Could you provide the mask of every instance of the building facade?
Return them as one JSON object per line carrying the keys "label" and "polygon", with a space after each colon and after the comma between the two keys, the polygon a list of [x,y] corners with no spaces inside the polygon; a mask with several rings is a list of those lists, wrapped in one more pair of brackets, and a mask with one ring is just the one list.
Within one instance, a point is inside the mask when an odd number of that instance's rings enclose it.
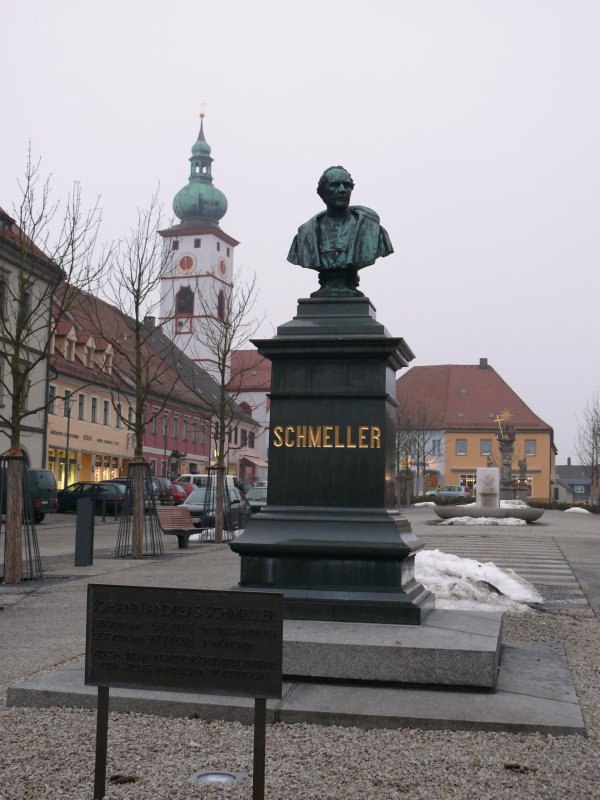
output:
{"label": "building facade", "polygon": [[[133,399],[124,392],[125,387],[114,365],[112,345],[104,338],[78,326],[74,320],[64,318],[57,323],[54,340],[51,346],[46,464],[53,471],[60,489],[79,480],[99,481],[125,474],[133,452],[132,438],[124,421],[130,417]],[[114,403],[114,389],[119,386],[120,402]]]}
{"label": "building facade", "polygon": [[519,462],[524,462],[529,496],[533,499],[546,501],[550,499],[556,451],[552,427],[535,414],[483,357],[478,365],[444,365],[413,367],[399,377],[396,386],[398,403],[413,409],[413,413],[426,421],[430,430],[440,432],[440,458],[437,462],[440,483],[465,485],[472,488],[476,481],[477,467],[500,466],[501,458],[498,441],[499,425],[503,422],[515,427],[516,434],[512,467],[514,480],[518,482],[520,471]]}
{"label": "building facade", "polygon": [[60,280],[61,272],[28,238],[10,216],[0,209],[0,452],[6,451],[11,446],[11,431],[13,418],[12,399],[20,393],[15,390],[10,364],[17,347],[20,349],[19,376],[25,383],[23,390],[24,401],[21,407],[20,442],[27,463],[36,468],[45,466],[46,407],[48,387],[48,352],[50,333],[52,291]]}

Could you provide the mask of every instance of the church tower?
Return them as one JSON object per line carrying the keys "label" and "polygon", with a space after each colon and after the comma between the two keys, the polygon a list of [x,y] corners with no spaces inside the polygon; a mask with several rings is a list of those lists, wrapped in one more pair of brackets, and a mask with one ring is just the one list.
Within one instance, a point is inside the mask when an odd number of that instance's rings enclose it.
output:
{"label": "church tower", "polygon": [[224,317],[228,295],[233,286],[234,250],[238,242],[220,228],[219,222],[229,207],[225,195],[213,185],[211,149],[205,138],[203,126],[204,114],[201,114],[201,123],[198,137],[192,148],[190,177],[187,184],[174,196],[173,209],[181,223],[160,232],[163,239],[163,267],[161,279],[159,317],[165,333],[188,356],[210,372],[214,370],[215,357],[207,343],[207,335],[211,326],[220,325]]}

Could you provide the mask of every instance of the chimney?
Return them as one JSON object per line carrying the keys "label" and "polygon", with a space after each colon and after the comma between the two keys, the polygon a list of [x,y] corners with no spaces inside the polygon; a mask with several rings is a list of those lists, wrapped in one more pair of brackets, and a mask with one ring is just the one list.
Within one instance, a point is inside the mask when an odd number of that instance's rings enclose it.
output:
{"label": "chimney", "polygon": [[570,466],[571,466],[571,457],[568,457],[567,460],[567,465]]}
{"label": "chimney", "polygon": [[153,316],[145,316],[143,322],[144,328],[149,331],[153,330],[155,326],[155,317]]}
{"label": "chimney", "polygon": [[487,369],[488,367],[488,359],[483,357],[481,357],[479,361],[479,365],[480,369]]}

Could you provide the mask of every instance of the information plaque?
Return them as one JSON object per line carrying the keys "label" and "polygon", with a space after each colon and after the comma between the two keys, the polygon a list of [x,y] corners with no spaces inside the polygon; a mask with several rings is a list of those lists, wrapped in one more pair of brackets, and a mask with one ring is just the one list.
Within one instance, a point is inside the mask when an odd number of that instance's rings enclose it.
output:
{"label": "information plaque", "polygon": [[85,672],[85,684],[98,686],[215,693],[258,698],[282,698],[283,596],[278,594],[90,584],[88,590]]}

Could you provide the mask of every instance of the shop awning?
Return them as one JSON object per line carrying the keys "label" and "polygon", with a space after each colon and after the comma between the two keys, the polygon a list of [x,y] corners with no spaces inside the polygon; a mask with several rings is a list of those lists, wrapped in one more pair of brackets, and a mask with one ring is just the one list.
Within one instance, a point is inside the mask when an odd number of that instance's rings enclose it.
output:
{"label": "shop awning", "polygon": [[244,455],[239,458],[239,464],[247,464],[258,467],[268,468],[268,462],[264,460],[254,456],[251,457],[246,455]]}

